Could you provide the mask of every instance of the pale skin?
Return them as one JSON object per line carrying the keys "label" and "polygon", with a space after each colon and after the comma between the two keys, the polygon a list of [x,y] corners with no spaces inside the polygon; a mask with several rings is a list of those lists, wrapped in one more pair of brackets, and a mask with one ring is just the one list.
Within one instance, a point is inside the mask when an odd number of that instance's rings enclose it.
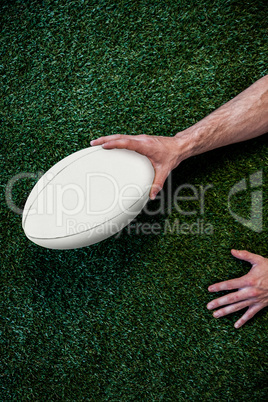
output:
{"label": "pale skin", "polygon": [[[178,133],[173,137],[168,137],[141,135],[132,136],[119,134],[102,137],[91,141],[91,145],[102,145],[105,149],[122,148],[133,150],[148,157],[155,170],[155,178],[150,193],[150,198],[154,199],[163,186],[166,179],[172,170],[178,166],[182,161],[190,157],[224,146],[254,138],[268,132],[268,74],[228,102],[194,125]],[[208,309],[218,309],[213,313],[213,317],[221,317],[247,307],[247,311],[235,324],[236,329],[241,327],[259,311],[268,305],[268,259],[256,254],[251,253],[245,250],[230,250],[233,256],[252,264],[251,270],[245,275],[239,278],[225,281],[209,286],[208,291],[213,292],[238,289],[236,291],[214,300],[207,304]]]}

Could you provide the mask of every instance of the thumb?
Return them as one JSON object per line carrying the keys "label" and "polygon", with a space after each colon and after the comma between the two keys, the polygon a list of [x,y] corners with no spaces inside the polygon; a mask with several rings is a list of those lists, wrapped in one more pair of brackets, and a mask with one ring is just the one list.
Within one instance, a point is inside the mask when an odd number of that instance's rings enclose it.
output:
{"label": "thumb", "polygon": [[154,200],[159,191],[163,188],[164,183],[168,175],[168,174],[160,169],[157,169],[155,172],[155,176],[154,181],[151,188],[150,195],[150,199],[153,200]]}
{"label": "thumb", "polygon": [[233,256],[241,260],[243,260],[248,262],[252,264],[255,264],[259,262],[261,256],[260,256],[256,254],[251,253],[246,250],[236,250],[232,249],[231,252]]}

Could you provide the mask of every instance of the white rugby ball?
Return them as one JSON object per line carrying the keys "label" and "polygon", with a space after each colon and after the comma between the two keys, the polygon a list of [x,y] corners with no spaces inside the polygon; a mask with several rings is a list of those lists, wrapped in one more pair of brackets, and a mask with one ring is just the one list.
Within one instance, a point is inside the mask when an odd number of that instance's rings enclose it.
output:
{"label": "white rugby ball", "polygon": [[55,249],[72,249],[86,246],[96,243],[113,235],[131,222],[140,212],[148,200],[150,190],[154,177],[154,169],[148,158],[133,151],[122,149],[105,150],[100,146],[94,146],[76,152],[58,162],[41,177],[32,190],[25,204],[22,219],[22,226],[27,237],[33,242],[43,247]]}

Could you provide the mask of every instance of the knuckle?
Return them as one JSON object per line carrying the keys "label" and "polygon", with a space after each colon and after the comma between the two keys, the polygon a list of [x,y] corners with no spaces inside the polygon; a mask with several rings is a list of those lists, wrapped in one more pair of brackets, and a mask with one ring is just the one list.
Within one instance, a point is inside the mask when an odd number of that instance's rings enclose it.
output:
{"label": "knuckle", "polygon": [[251,292],[251,297],[258,297],[259,295],[259,290],[255,288],[253,288]]}
{"label": "knuckle", "polygon": [[228,281],[226,281],[226,283],[220,285],[219,290],[223,291],[224,290],[232,290],[233,288],[232,283]]}
{"label": "knuckle", "polygon": [[153,184],[152,187],[156,190],[160,191],[162,188],[162,184],[159,182],[157,182]]}
{"label": "knuckle", "polygon": [[253,311],[249,312],[247,319],[249,320],[250,319],[254,317],[255,313],[256,312]]}
{"label": "knuckle", "polygon": [[258,264],[262,263],[262,262],[264,259],[265,258],[259,255],[256,255],[255,258],[255,262]]}
{"label": "knuckle", "polygon": [[131,147],[132,142],[131,139],[127,138],[123,138],[123,137],[117,142],[116,140],[116,145],[117,143],[119,147],[122,148],[127,148]]}
{"label": "knuckle", "polygon": [[254,287],[256,285],[256,281],[255,278],[248,278],[247,281],[247,286],[252,287]]}
{"label": "knuckle", "polygon": [[241,250],[241,255],[245,258],[249,257],[250,253],[246,250]]}
{"label": "knuckle", "polygon": [[221,316],[227,315],[228,314],[228,310],[227,307],[223,307],[225,308],[222,308],[218,310],[217,310],[219,318]]}
{"label": "knuckle", "polygon": [[147,135],[146,134],[142,134],[141,133],[140,138],[142,141],[142,142],[147,144],[151,142],[151,138]]}
{"label": "knuckle", "polygon": [[114,134],[116,135],[107,136],[108,141],[110,136],[110,140],[116,140],[121,138],[124,136],[121,134]]}
{"label": "knuckle", "polygon": [[240,300],[240,295],[239,294],[235,294],[233,297],[233,301],[236,302]]}

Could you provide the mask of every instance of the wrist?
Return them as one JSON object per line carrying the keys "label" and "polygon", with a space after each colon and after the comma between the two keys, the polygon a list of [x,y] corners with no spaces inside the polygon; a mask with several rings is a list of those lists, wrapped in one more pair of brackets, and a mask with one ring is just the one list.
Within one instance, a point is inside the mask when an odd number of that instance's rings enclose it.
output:
{"label": "wrist", "polygon": [[219,125],[217,117],[212,114],[204,119],[190,127],[180,132],[175,135],[179,145],[184,150],[183,155],[183,160],[188,158],[192,156],[195,156],[213,149],[220,145],[225,145],[223,144],[217,144],[217,138],[218,134],[223,129]]}
{"label": "wrist", "polygon": [[179,157],[181,161],[188,159],[189,157],[197,155],[199,153],[198,150],[200,147],[200,138],[203,137],[201,128],[196,129],[192,128],[195,126],[192,126],[182,131],[177,133],[174,138],[175,138],[178,151]]}

